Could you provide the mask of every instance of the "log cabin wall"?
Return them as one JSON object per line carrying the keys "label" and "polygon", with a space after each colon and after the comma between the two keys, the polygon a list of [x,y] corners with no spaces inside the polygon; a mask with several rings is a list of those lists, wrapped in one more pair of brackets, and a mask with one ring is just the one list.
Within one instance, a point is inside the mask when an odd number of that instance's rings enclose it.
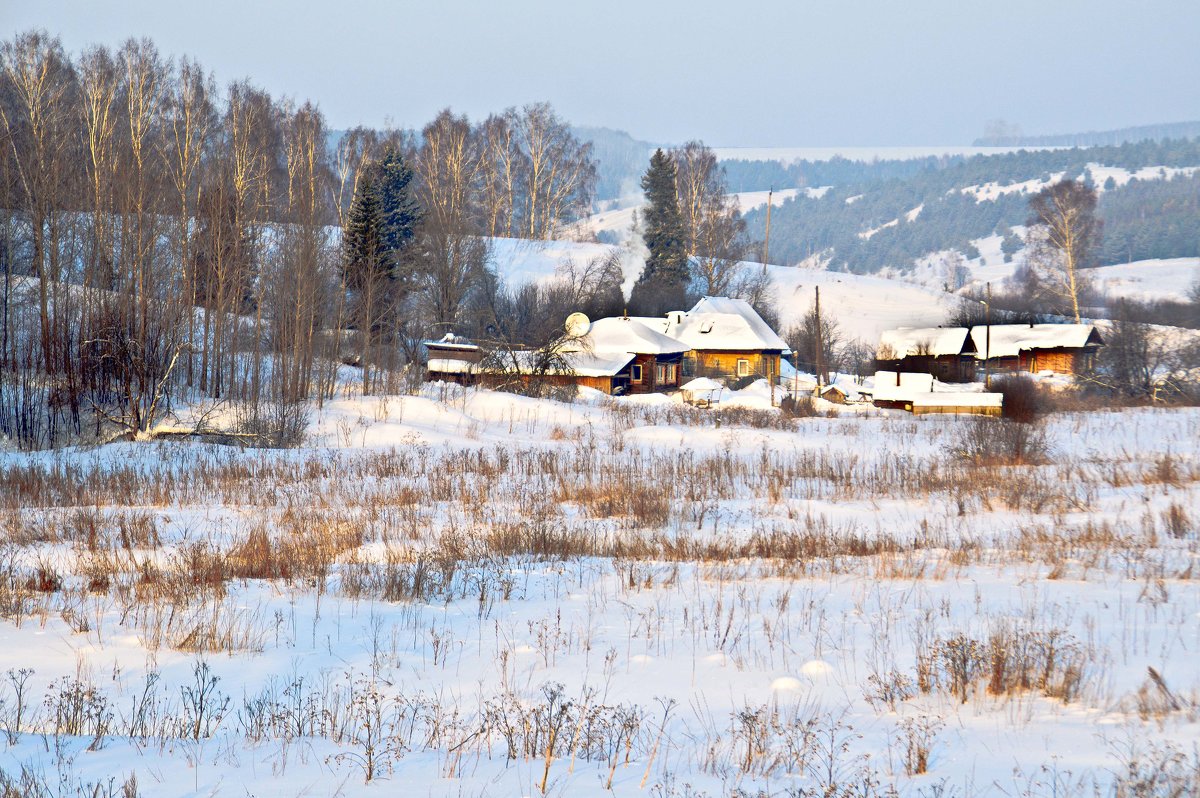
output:
{"label": "log cabin wall", "polygon": [[630,376],[629,394],[642,394],[651,393],[657,391],[655,370],[656,358],[651,354],[637,354],[629,368]]}
{"label": "log cabin wall", "polygon": [[[766,378],[772,382],[779,377],[780,361],[780,352],[754,352],[694,350],[684,357],[683,377],[687,378],[704,376],[724,378],[734,380],[747,376]],[[742,370],[746,373],[739,374],[738,361],[747,361]]]}

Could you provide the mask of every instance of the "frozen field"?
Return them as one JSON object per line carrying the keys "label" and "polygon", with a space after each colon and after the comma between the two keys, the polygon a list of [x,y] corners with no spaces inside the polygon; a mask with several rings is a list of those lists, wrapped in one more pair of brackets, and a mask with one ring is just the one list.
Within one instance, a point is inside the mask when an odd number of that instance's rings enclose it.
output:
{"label": "frozen field", "polygon": [[123,444],[54,453],[0,455],[0,516],[6,539],[0,568],[0,770],[51,795],[412,796],[1001,796],[1193,795],[1197,784],[1200,699],[1200,546],[1200,411],[1148,410],[1055,415],[1046,420],[1050,457],[1043,465],[983,465],[960,458],[969,421],[873,412],[785,421],[773,411],[698,412],[665,398],[565,403],[428,385],[420,396],[338,400],[313,413],[306,447],[282,452],[186,443]]}

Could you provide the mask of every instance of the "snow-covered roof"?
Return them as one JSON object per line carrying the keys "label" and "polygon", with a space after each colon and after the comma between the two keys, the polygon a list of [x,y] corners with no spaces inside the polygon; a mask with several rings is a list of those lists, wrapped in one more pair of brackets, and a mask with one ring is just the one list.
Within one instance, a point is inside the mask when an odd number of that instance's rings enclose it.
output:
{"label": "snow-covered roof", "polygon": [[439,339],[428,339],[421,342],[426,348],[442,351],[458,350],[472,352],[478,352],[480,348],[466,337],[458,335],[453,332],[448,332]]}
{"label": "snow-covered roof", "polygon": [[989,327],[985,325],[972,327],[971,335],[976,347],[977,357],[1016,357],[1022,351],[1059,348],[1081,348],[1089,344],[1103,344],[1093,324],[1003,324],[990,326],[990,344],[988,340]]}
{"label": "snow-covered roof", "polygon": [[669,323],[667,316],[627,316],[630,320],[638,322],[656,332],[663,333],[667,330]]}
{"label": "snow-covered roof", "polygon": [[603,353],[662,354],[680,354],[689,350],[688,346],[651,328],[637,319],[622,317],[603,318],[592,322],[588,333],[582,337],[580,349],[599,354]]}
{"label": "snow-covered roof", "polygon": [[973,353],[975,348],[967,327],[913,327],[885,331],[881,334],[878,352],[880,357],[893,358],[902,358],[913,355],[928,355],[937,356],[967,354]]}
{"label": "snow-covered roof", "polygon": [[680,319],[674,314],[669,314],[665,335],[684,343],[690,350],[771,351],[784,351],[788,346],[745,300],[722,297],[704,297]]}
{"label": "snow-covered roof", "polygon": [[[577,352],[564,352],[562,356],[569,366],[569,370],[552,368],[544,372],[551,375],[564,374],[586,377],[610,377],[616,375],[634,360],[634,353],[598,352],[575,351]],[[517,370],[521,373],[530,373],[534,371],[537,353],[532,351],[513,352]],[[492,369],[499,372],[505,369]]]}
{"label": "snow-covered roof", "polygon": [[887,371],[877,371],[874,376],[872,392],[873,399],[877,401],[895,401],[910,402],[918,395],[932,393],[934,385],[934,377],[929,374]]}
{"label": "snow-covered roof", "polygon": [[[563,358],[570,366],[570,370],[550,369],[547,374],[569,374],[586,377],[611,377],[622,371],[635,357],[630,353],[593,353],[580,351],[576,352],[564,353]],[[426,367],[428,372],[447,374],[467,374],[502,373],[514,368],[512,364],[505,368],[494,365],[490,366],[457,358],[429,358]],[[515,361],[515,369],[519,373],[531,373],[534,369],[535,352],[516,352],[511,354]]]}
{"label": "snow-covered roof", "polygon": [[576,352],[563,355],[570,364],[574,375],[588,377],[611,377],[623,370],[634,358],[633,353],[598,353]]}
{"label": "snow-covered roof", "polygon": [[720,383],[708,377],[698,377],[681,386],[679,390],[690,392],[700,392],[716,390],[721,390],[724,386]]}

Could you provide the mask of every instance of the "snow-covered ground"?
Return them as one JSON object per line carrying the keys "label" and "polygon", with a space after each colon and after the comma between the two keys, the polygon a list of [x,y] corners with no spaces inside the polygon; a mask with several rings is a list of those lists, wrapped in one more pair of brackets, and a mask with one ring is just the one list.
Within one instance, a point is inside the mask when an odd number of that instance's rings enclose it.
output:
{"label": "snow-covered ground", "polygon": [[961,193],[974,195],[977,202],[992,201],[1001,196],[1014,193],[1027,194],[1033,194],[1052,184],[1059,182],[1066,174],[1062,172],[1052,174],[1047,179],[1036,178],[1029,180],[1004,184],[997,182],[991,182],[978,186],[972,186],[961,189]]}
{"label": "snow-covered ground", "polygon": [[[814,288],[820,286],[824,313],[836,320],[849,340],[860,339],[873,346],[882,330],[903,326],[936,326],[942,323],[962,299],[937,288],[881,277],[830,272],[820,268],[788,267],[769,265],[768,270],[772,279],[781,331],[797,323],[809,309],[815,297]],[[623,287],[627,294],[644,266],[644,256],[628,248],[581,242],[533,242],[511,239],[493,239],[493,264],[503,279],[511,284],[552,280],[565,262],[570,261],[581,267],[594,258],[617,254],[625,277]],[[743,263],[743,269],[761,269],[761,264]]]}
{"label": "snow-covered ground", "polygon": [[177,443],[120,444],[98,449],[0,456],[5,545],[0,570],[0,771],[63,794],[118,794],[134,774],[137,795],[756,796],[1058,796],[1107,794],[1117,778],[1174,779],[1192,795],[1199,695],[1200,593],[1194,589],[1200,512],[1200,411],[1148,410],[1059,415],[1048,419],[1049,463],[1037,466],[979,467],[954,456],[972,422],[887,412],[783,422],[759,401],[751,388],[720,417],[661,396],[562,403],[433,384],[417,395],[340,399],[314,411],[306,447],[277,452]]}
{"label": "snow-covered ground", "polygon": [[[1107,180],[1112,179],[1114,187],[1124,186],[1134,179],[1142,181],[1171,179],[1178,176],[1191,176],[1200,171],[1200,167],[1182,167],[1148,166],[1133,170],[1120,167],[1107,166],[1097,163],[1088,163],[1086,168],[1097,190],[1102,193],[1106,190]],[[1025,194],[1033,194],[1061,180],[1068,175],[1064,172],[1057,172],[1046,178],[1035,178],[1025,181],[1006,183],[993,182],[961,189],[961,193],[974,195],[978,201],[995,200],[1000,196],[1014,193]]]}
{"label": "snow-covered ground", "polygon": [[819,287],[823,313],[836,320],[847,340],[862,340],[873,348],[883,330],[906,326],[937,326],[944,323],[963,300],[943,291],[882,277],[832,272],[822,269],[771,266],[769,270],[776,289],[776,296],[782,329],[798,323],[811,307],[815,299],[815,288]]}
{"label": "snow-covered ground", "polygon": [[[616,236],[616,240],[626,244],[632,236],[635,213],[644,205],[641,196],[629,198],[616,204],[620,207],[605,208],[570,226],[566,232],[569,236],[582,237],[594,236],[604,233]],[[740,212],[745,213],[767,204],[769,191],[753,191],[730,194]],[[771,198],[772,205],[777,207],[788,199],[803,193],[811,197],[819,198],[829,190],[829,186],[800,189],[793,188],[776,190]]]}
{"label": "snow-covered ground", "polygon": [[1107,187],[1107,181],[1112,178],[1114,186],[1124,186],[1134,178],[1142,181],[1171,179],[1177,176],[1191,176],[1200,171],[1200,167],[1182,167],[1148,166],[1135,170],[1118,167],[1107,166],[1096,163],[1088,163],[1087,168],[1098,191],[1103,192]]}
{"label": "snow-covered ground", "polygon": [[1140,301],[1155,300],[1187,301],[1191,292],[1200,282],[1200,258],[1176,258],[1145,260],[1090,269],[1087,273],[1099,289],[1108,296],[1135,299]]}

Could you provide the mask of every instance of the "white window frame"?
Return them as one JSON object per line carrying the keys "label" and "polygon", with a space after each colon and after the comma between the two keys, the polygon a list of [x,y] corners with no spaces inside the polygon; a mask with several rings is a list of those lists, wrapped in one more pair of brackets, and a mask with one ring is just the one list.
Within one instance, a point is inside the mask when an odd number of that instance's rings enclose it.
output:
{"label": "white window frame", "polygon": [[751,376],[751,365],[749,359],[738,359],[736,362],[736,374],[738,378]]}

